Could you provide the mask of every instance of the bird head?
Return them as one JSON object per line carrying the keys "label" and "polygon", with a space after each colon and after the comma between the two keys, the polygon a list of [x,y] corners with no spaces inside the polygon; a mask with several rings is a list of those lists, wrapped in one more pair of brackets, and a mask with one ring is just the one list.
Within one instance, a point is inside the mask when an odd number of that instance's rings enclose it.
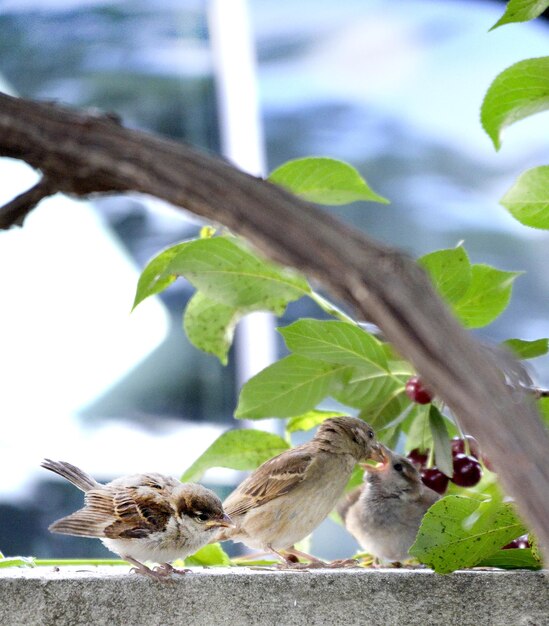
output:
{"label": "bird head", "polygon": [[418,493],[421,489],[422,484],[420,475],[417,469],[411,461],[405,457],[397,454],[382,444],[379,445],[382,458],[380,463],[375,466],[367,464],[360,464],[365,472],[364,478],[367,483],[377,490],[381,491],[387,495],[402,497],[406,497]]}
{"label": "bird head", "polygon": [[220,528],[233,528],[234,525],[230,517],[224,512],[221,500],[211,491],[197,484],[191,483],[186,484],[182,484],[175,494],[175,508],[180,519],[185,519],[198,528],[205,530],[214,530]]}
{"label": "bird head", "polygon": [[330,418],[321,423],[316,435],[315,439],[322,449],[338,453],[345,453],[353,455],[357,461],[372,459],[381,461],[383,457],[379,442],[376,439],[374,431],[369,424],[359,418],[344,416]]}

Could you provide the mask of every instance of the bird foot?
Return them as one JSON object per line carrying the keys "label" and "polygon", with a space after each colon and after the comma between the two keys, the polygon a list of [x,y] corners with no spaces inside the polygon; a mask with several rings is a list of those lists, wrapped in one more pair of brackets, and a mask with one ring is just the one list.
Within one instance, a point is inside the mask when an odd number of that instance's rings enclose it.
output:
{"label": "bird foot", "polygon": [[144,565],[140,565],[130,569],[130,573],[133,573],[143,575],[158,581],[169,582],[169,573],[159,568],[150,569],[150,568]]}
{"label": "bird foot", "polygon": [[171,574],[184,575],[191,572],[191,569],[180,569],[174,568],[170,563],[165,563],[161,565],[154,568],[154,571],[163,576],[170,576]]}

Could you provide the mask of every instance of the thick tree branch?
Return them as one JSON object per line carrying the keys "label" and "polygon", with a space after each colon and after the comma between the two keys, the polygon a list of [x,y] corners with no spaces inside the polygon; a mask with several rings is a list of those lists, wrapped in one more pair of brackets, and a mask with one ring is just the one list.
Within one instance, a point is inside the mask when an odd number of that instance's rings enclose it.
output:
{"label": "thick tree branch", "polygon": [[505,488],[515,499],[522,514],[545,547],[549,547],[549,437],[538,417],[532,395],[511,390],[503,379],[495,357],[485,350],[459,325],[436,294],[423,271],[408,257],[351,229],[310,204],[300,201],[284,190],[239,171],[218,158],[195,151],[189,147],[140,132],[125,129],[108,119],[75,112],[53,105],[30,102],[0,95],[0,155],[22,159],[42,172],[55,189],[83,197],[95,192],[137,191],[156,196],[203,217],[221,223],[248,239],[272,259],[297,269],[321,281],[334,294],[354,307],[358,315],[376,323],[396,349],[412,362],[423,379],[454,411],[465,430],[475,436],[498,472]]}

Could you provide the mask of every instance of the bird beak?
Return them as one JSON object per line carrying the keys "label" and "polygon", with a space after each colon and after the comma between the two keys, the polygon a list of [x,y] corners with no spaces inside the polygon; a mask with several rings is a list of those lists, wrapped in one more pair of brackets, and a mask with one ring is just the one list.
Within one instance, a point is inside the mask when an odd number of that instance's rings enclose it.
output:
{"label": "bird beak", "polygon": [[376,444],[376,446],[373,450],[371,456],[372,459],[379,462],[379,464],[375,466],[365,463],[361,463],[360,466],[363,470],[370,472],[378,472],[384,469],[387,465],[390,459],[387,449],[383,444]]}
{"label": "bird beak", "polygon": [[205,523],[206,528],[215,528],[219,527],[234,528],[236,527],[232,520],[227,514],[223,514],[223,516],[219,518],[210,520]]}

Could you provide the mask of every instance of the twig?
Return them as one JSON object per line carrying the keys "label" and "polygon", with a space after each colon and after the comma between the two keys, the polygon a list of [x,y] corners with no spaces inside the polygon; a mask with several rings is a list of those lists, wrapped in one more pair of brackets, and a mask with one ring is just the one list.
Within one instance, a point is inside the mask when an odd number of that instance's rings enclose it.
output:
{"label": "twig", "polygon": [[19,195],[0,208],[0,230],[6,229],[14,225],[22,226],[24,219],[33,208],[43,199],[56,193],[56,189],[46,177],[43,177],[36,185]]}

